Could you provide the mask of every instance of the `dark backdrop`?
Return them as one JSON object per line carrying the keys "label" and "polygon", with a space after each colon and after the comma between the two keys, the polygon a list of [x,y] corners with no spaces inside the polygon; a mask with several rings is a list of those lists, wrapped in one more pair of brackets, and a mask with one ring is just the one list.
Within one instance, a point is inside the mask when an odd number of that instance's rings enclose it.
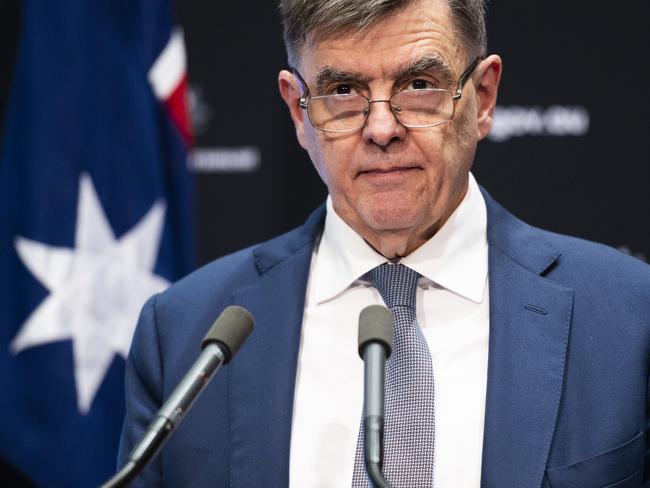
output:
{"label": "dark backdrop", "polygon": [[[525,2],[493,0],[489,5],[488,23],[489,51],[503,56],[504,71],[493,137],[480,144],[473,173],[495,198],[520,217],[534,225],[606,243],[642,257],[650,255],[650,198],[646,189],[650,178],[650,156],[648,150],[650,99],[647,91],[650,2],[639,0],[623,4],[601,3],[588,0]],[[286,65],[280,26],[273,2],[211,2],[187,0],[178,3],[178,13],[185,30],[192,88],[193,116],[197,133],[197,150],[190,163],[198,174],[198,211],[200,258],[202,262],[266,238],[297,225],[325,198],[325,191],[306,154],[297,145],[287,111],[277,91],[277,71]]]}

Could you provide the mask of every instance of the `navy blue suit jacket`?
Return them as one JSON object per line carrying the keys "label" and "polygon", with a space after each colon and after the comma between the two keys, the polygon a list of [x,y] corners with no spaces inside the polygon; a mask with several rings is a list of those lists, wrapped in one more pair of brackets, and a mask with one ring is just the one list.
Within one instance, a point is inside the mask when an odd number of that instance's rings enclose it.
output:
{"label": "navy blue suit jacket", "polygon": [[[650,266],[604,246],[539,230],[519,221],[485,194],[488,211],[490,318],[488,378],[481,487],[489,488],[550,487],[555,488],[640,487],[650,466],[646,445],[649,413],[648,392],[650,345]],[[249,309],[256,319],[256,329],[233,362],[220,371],[158,457],[139,480],[141,486],[250,488],[288,486],[290,438],[295,379],[307,279],[314,242],[322,228],[325,212],[322,206],[299,228],[277,238],[212,262],[148,301],[143,310],[128,359],[126,382],[127,410],[119,457],[121,462],[199,353],[200,341],[222,309],[233,303]]]}

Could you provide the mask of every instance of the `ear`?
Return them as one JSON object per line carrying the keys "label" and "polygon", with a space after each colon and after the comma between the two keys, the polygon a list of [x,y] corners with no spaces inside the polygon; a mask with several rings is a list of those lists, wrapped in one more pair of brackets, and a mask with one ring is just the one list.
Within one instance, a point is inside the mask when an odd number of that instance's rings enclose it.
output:
{"label": "ear", "polygon": [[304,109],[300,108],[300,100],[303,90],[295,76],[287,70],[283,70],[279,72],[278,80],[279,90],[282,97],[289,109],[295,128],[298,141],[303,148],[307,149],[305,134],[305,130],[306,114]]}
{"label": "ear", "polygon": [[485,138],[491,129],[497,98],[498,89],[502,71],[502,62],[500,57],[496,55],[490,55],[478,64],[475,80],[475,86],[478,104],[477,109],[477,118],[478,136],[479,140]]}

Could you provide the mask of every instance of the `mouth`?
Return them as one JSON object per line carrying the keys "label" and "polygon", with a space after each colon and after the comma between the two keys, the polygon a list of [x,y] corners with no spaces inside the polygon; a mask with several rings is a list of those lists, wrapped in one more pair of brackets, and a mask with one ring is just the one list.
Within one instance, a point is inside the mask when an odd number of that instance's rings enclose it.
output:
{"label": "mouth", "polygon": [[422,168],[418,166],[413,165],[411,166],[397,166],[381,167],[371,168],[359,171],[358,176],[380,177],[397,177],[407,175],[412,172],[422,170]]}

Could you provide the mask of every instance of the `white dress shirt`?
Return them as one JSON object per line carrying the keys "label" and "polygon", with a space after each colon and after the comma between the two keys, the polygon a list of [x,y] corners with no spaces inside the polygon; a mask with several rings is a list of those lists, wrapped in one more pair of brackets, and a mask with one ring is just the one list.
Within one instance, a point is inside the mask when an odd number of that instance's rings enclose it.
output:
{"label": "white dress shirt", "polygon": [[[427,341],[432,356],[435,386],[435,448],[434,471],[435,488],[479,488],[480,482],[487,374],[489,322],[487,220],[485,202],[471,173],[468,190],[463,200],[441,229],[427,242],[399,262],[421,274],[417,292],[417,319]],[[290,488],[350,488],[363,405],[363,363],[357,352],[358,317],[361,310],[370,304],[384,304],[381,295],[368,283],[359,279],[364,273],[388,260],[375,251],[335,213],[328,198],[325,226],[319,243],[315,246],[308,284],[296,382],[290,456]]]}

